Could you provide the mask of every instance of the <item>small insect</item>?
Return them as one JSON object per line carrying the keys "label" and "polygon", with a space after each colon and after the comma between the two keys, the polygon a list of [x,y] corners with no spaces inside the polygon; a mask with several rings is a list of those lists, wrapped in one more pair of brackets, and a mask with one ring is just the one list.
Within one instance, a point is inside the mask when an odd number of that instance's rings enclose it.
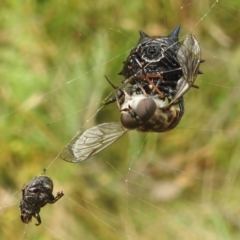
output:
{"label": "small insect", "polygon": [[164,109],[166,102],[156,97],[141,95],[135,95],[131,96],[125,93],[125,100],[121,107],[121,123],[112,122],[100,124],[89,129],[82,133],[78,133],[63,150],[60,155],[63,160],[73,163],[86,160],[102,150],[114,142],[127,132],[134,129],[143,132],[163,132],[168,131],[175,127],[179,122],[184,112],[183,99],[179,100],[179,105],[180,109],[174,107],[174,106]]}
{"label": "small insect", "polygon": [[[194,36],[188,35],[180,47],[177,53],[177,59],[182,72],[181,76],[176,82],[175,91],[173,92],[172,97],[168,99],[168,102],[163,99],[157,94],[153,95],[145,90],[145,85],[139,82],[133,83],[131,87],[125,88],[121,86],[115,89],[115,98],[109,100],[106,104],[116,101],[121,113],[121,124],[113,122],[105,123],[95,126],[82,133],[78,133],[63,150],[60,155],[63,160],[70,162],[77,162],[86,160],[102,150],[114,142],[127,132],[134,129],[143,132],[163,132],[168,131],[176,127],[180,121],[184,113],[184,101],[183,96],[190,88],[195,86],[194,83],[199,72],[199,66],[201,62],[200,46]],[[179,30],[175,30],[175,36]],[[175,104],[180,107],[176,109]]]}
{"label": "small insect", "polygon": [[167,107],[168,103],[160,99],[158,95],[152,96],[148,96],[141,94],[131,96],[125,93],[125,100],[121,107],[121,118],[120,116],[121,123],[124,127],[130,130],[134,129],[143,132],[165,132],[170,130],[177,126],[181,119],[184,113],[184,106],[182,97],[178,100],[178,104],[179,108],[174,107],[176,106]]}
{"label": "small insect", "polygon": [[41,208],[45,206],[48,203],[52,204],[59,200],[64,194],[62,193],[64,192],[58,192],[55,198],[52,193],[53,189],[53,184],[52,180],[48,177],[44,176],[40,176],[33,178],[22,190],[22,199],[20,202],[20,207],[21,215],[20,215],[22,222],[27,223],[31,221],[32,217],[35,217],[37,219],[38,223],[34,224],[37,226],[41,224],[41,219],[39,213]]}

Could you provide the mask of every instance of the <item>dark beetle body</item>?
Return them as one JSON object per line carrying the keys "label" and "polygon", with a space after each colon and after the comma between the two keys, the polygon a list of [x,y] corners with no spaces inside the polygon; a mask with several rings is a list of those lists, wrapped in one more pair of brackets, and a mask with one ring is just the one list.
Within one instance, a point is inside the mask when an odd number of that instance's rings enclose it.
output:
{"label": "dark beetle body", "polygon": [[37,226],[41,224],[41,219],[39,213],[41,208],[43,207],[48,203],[54,203],[57,201],[64,195],[63,192],[58,192],[56,197],[54,197],[52,193],[53,189],[53,184],[52,180],[48,177],[44,176],[40,176],[33,178],[22,190],[22,199],[20,203],[21,216],[21,220],[25,223],[29,223],[31,221],[32,217],[34,217],[38,220]]}

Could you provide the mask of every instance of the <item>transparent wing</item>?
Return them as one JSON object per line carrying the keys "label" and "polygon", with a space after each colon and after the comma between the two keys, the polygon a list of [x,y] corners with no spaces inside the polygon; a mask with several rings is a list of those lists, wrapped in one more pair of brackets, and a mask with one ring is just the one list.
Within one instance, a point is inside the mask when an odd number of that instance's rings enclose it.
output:
{"label": "transparent wing", "polygon": [[114,142],[124,134],[128,131],[119,123],[109,122],[111,123],[104,123],[93,127],[89,129],[82,133],[78,133],[71,141],[63,150],[60,155],[63,160],[74,163],[86,160],[105,148]]}
{"label": "transparent wing", "polygon": [[183,73],[183,77],[178,80],[177,87],[176,95],[174,96],[172,100],[169,104],[170,105],[175,102],[189,90],[193,85],[195,81],[198,74],[200,62],[201,62],[201,53],[200,46],[198,42],[194,36],[190,34],[187,37],[184,41],[179,50],[177,56],[177,58],[181,67]]}

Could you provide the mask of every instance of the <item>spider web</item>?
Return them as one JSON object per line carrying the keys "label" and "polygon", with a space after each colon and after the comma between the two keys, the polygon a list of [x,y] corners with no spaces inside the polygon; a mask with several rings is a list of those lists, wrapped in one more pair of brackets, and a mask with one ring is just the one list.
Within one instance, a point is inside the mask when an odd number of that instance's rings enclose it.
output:
{"label": "spider web", "polygon": [[[239,158],[240,149],[239,142],[239,58],[238,33],[240,6],[238,2],[197,0],[187,1],[125,1],[120,2],[102,1],[97,3],[93,1],[60,1],[54,6],[47,1],[40,1],[26,5],[4,5],[1,16],[6,24],[1,27],[3,35],[0,41],[2,48],[2,76],[1,93],[2,107],[0,111],[1,125],[1,141],[0,234],[0,239],[130,239],[239,239],[239,234]],[[182,41],[190,32],[197,37],[202,49],[202,58],[207,61],[199,68],[205,73],[197,78],[196,83],[200,89],[191,89],[185,96],[185,113],[178,127],[169,132],[159,134],[153,133],[145,134],[133,131],[127,133],[115,143],[88,160],[78,164],[71,164],[59,159],[60,152],[76,133],[105,122],[119,121],[119,113],[115,103],[102,108],[102,100],[113,95],[114,91],[104,78],[104,74],[117,86],[123,78],[116,74],[122,69],[122,63],[138,40],[138,30],[142,30],[150,35],[167,35],[180,23],[182,27],[179,36]],[[35,227],[36,219],[27,225],[23,224],[20,219],[19,205],[22,187],[34,177],[41,174],[45,167],[47,175],[54,181],[54,195],[59,191],[64,191],[64,197],[54,204],[45,206],[40,213],[42,223],[39,227]]]}

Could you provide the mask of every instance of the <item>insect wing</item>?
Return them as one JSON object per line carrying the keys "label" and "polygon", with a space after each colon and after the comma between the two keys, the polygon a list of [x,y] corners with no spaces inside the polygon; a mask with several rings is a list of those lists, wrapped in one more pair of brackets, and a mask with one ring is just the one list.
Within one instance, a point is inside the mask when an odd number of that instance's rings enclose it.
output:
{"label": "insect wing", "polygon": [[190,87],[192,87],[195,81],[198,74],[200,62],[201,62],[201,53],[200,46],[198,42],[194,36],[190,34],[187,37],[184,41],[179,50],[177,56],[177,58],[181,67],[183,74],[183,75],[178,81],[176,89],[176,95],[175,95],[170,103],[171,104],[175,102],[188,91]]}
{"label": "insect wing", "polygon": [[111,123],[104,123],[93,127],[80,134],[79,132],[64,149],[60,156],[63,160],[74,163],[86,160],[102,150],[114,142],[124,134],[127,130],[119,123],[109,122]]}

